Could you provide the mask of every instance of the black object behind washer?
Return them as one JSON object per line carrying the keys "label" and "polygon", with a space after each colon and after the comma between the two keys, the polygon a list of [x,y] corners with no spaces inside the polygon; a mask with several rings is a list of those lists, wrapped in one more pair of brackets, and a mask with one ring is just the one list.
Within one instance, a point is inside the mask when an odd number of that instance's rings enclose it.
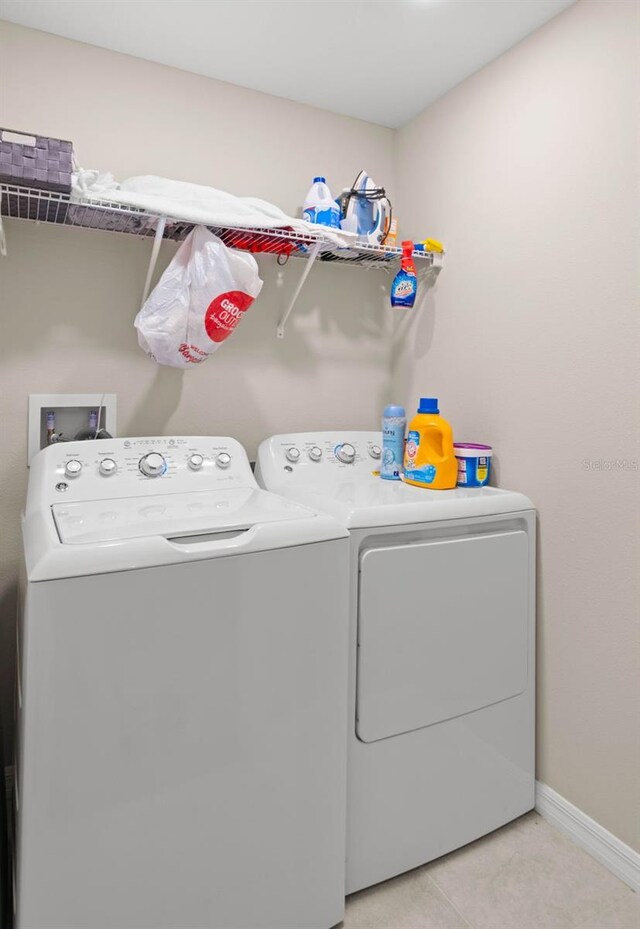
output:
{"label": "black object behind washer", "polygon": [[0,714],[0,926],[7,929],[12,925],[11,886],[11,878],[9,844],[9,824],[5,785],[5,771],[4,738],[1,712]]}

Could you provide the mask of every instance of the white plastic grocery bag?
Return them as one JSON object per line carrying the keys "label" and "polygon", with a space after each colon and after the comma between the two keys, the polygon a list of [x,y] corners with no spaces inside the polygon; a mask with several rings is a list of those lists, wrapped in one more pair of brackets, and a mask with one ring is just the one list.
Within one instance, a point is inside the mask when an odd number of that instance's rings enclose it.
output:
{"label": "white plastic grocery bag", "polygon": [[229,249],[204,226],[196,226],[184,241],[135,319],[140,347],[158,363],[178,367],[186,367],[203,362],[230,336],[261,290],[263,283],[259,276],[257,263],[251,254]]}

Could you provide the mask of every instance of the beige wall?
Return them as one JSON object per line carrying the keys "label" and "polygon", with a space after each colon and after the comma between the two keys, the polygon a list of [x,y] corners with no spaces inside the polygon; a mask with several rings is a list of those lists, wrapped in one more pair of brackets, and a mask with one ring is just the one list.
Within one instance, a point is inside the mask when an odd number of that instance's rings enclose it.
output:
{"label": "beige wall", "polygon": [[[258,441],[276,431],[337,426],[370,427],[376,422],[388,383],[388,315],[382,289],[385,273],[318,265],[313,269],[282,342],[275,339],[276,321],[304,266],[298,260],[279,270],[273,258],[260,259],[264,290],[231,340],[201,368],[183,372],[154,365],[138,348],[134,324],[151,244],[133,237],[7,221],[8,257],[0,260],[0,296],[4,328],[0,344],[0,388],[2,411],[0,458],[0,681],[7,706],[13,679],[12,649],[16,574],[20,548],[19,519],[26,486],[27,396],[35,392],[116,392],[119,434],[192,433],[233,434],[254,454]],[[138,173],[154,173],[214,185],[238,194],[263,196],[289,211],[297,210],[314,175],[321,170],[336,189],[350,184],[362,166],[393,189],[393,134],[391,130],[5,23],[0,23],[0,125],[72,139],[81,164],[113,171],[120,178]],[[160,266],[168,261],[175,246],[165,244]]]}
{"label": "beige wall", "polygon": [[[82,164],[111,170],[120,177],[150,171],[265,197],[292,211],[298,207],[312,174],[322,169],[336,186],[349,182],[362,165],[389,187],[405,234],[442,236],[448,248],[447,264],[433,293],[415,314],[397,317],[393,364],[395,395],[411,408],[419,394],[438,394],[459,438],[494,443],[501,482],[529,493],[540,511],[539,777],[629,843],[637,843],[638,615],[635,591],[638,471],[584,471],[583,460],[640,459],[637,436],[637,163],[634,4],[612,0],[581,2],[463,84],[398,133],[228,85],[2,23],[0,124],[73,138]],[[261,259],[265,291],[231,341],[205,367],[184,373],[156,367],[139,352],[132,327],[150,244],[121,236],[8,222],[9,256],[0,263],[2,439],[0,450],[0,644],[5,698],[12,685],[11,645],[20,512],[26,483],[26,403],[29,392],[106,390],[118,393],[120,433],[231,432],[254,451],[258,439],[274,430],[372,424],[389,395],[388,279],[372,272],[322,267],[314,269],[284,342],[274,340],[275,323],[300,265],[278,270],[271,259]]]}
{"label": "beige wall", "polygon": [[[460,440],[492,443],[497,451],[500,483],[526,492],[539,508],[539,704],[538,777],[628,843],[640,845],[639,744],[638,486],[638,295],[639,291],[638,126],[638,5],[614,0],[581,1],[444,97],[397,134],[398,212],[409,233],[440,235],[448,248],[447,264],[426,304],[399,328],[394,361],[396,396],[412,407],[418,395],[437,395]],[[635,460],[628,470],[591,471],[585,461]]]}

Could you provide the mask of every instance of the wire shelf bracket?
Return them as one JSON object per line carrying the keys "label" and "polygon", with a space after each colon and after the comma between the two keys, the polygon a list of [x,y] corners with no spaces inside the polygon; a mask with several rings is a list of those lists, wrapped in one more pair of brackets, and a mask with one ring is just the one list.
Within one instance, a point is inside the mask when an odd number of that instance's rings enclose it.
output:
{"label": "wire shelf bracket", "polygon": [[141,303],[141,308],[146,303],[149,293],[154,271],[156,266],[160,248],[164,236],[167,220],[167,216],[159,216],[155,231],[153,244],[146,278]]}
{"label": "wire shelf bracket", "polygon": [[282,315],[279,321],[276,332],[279,339],[283,339],[287,322],[293,310],[313,265],[320,251],[321,243],[319,239],[310,249],[304,269],[288,306]]}

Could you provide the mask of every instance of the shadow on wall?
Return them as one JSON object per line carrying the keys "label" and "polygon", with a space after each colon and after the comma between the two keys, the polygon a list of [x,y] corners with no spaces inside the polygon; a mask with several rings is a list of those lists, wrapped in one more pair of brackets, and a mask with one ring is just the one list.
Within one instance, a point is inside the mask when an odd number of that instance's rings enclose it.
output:
{"label": "shadow on wall", "polygon": [[432,345],[435,331],[437,294],[436,279],[425,274],[425,280],[419,280],[418,297],[414,310],[399,310],[394,323],[391,352],[391,370],[392,380],[399,402],[409,394],[411,381],[411,374],[415,367],[415,363],[427,355]]}
{"label": "shadow on wall", "polygon": [[[383,337],[386,331],[384,308],[389,298],[390,277],[383,271],[356,269],[318,261],[312,269],[288,321],[284,339],[276,341],[274,327],[264,331],[264,337],[272,340],[277,356],[285,357],[288,363],[302,368],[317,360],[320,353],[325,361],[328,352],[338,350],[342,355],[343,345],[354,351]],[[260,274],[264,281],[263,293],[267,291],[274,296],[277,309],[274,319],[278,319],[288,305],[304,269],[304,261],[291,258],[283,268],[265,259],[260,262]],[[289,349],[295,343],[295,353]]]}
{"label": "shadow on wall", "polygon": [[[149,243],[135,237],[116,236],[112,233],[51,227],[9,220],[6,225],[8,255],[3,260],[3,292],[14,305],[18,320],[0,344],[0,356],[25,356],[31,359],[43,346],[48,356],[57,353],[61,370],[66,364],[73,365],[79,360],[73,354],[98,347],[106,353],[137,352],[136,340],[130,338],[131,330],[122,326],[124,320],[131,324],[137,310],[150,248]],[[163,257],[169,259],[171,243],[163,245]]]}
{"label": "shadow on wall", "polygon": [[[49,351],[59,352],[60,362],[73,364],[70,345],[77,351],[83,348],[141,356],[133,327],[151,248],[150,240],[103,231],[44,226],[11,220],[7,222],[8,253],[6,268],[15,285],[8,281],[7,297],[14,302],[19,299],[18,313],[24,318],[0,344],[0,356],[32,355],[42,344]],[[259,273],[264,282],[263,291],[229,344],[258,337],[261,350],[272,350],[290,365],[302,368],[326,359],[326,352],[334,342],[349,341],[352,350],[383,335],[386,321],[381,310],[387,304],[391,277],[383,271],[352,268],[317,261],[289,319],[285,340],[275,340],[275,324],[291,297],[305,266],[302,259],[290,259],[285,266],[277,266],[274,256],[258,256]],[[165,242],[162,246],[152,287],[156,284],[177,250],[175,243]],[[261,323],[268,318],[273,328],[263,333]],[[34,261],[42,268],[42,274],[33,274]],[[287,350],[293,341],[297,351]]]}
{"label": "shadow on wall", "polygon": [[[369,367],[361,388],[379,405],[388,386],[390,317],[387,308],[389,280],[387,273],[316,263],[291,315],[284,340],[276,339],[276,326],[295,289],[306,264],[294,258],[281,268],[273,256],[257,256],[264,290],[235,333],[197,372],[156,366],[139,348],[134,326],[152,242],[132,236],[9,220],[7,224],[8,254],[2,265],[2,297],[14,308],[13,321],[0,345],[0,359],[8,363],[8,403],[20,404],[29,392],[111,391],[117,393],[119,433],[147,435],[175,430],[194,433],[244,431],[238,438],[253,443],[282,426],[273,417],[290,416],[286,427],[305,418],[308,428],[327,426],[322,417],[344,416],[344,425],[361,424],[358,411],[368,403],[346,395],[335,366],[345,361]],[[178,246],[166,241],[161,248],[154,284],[173,258]],[[15,410],[11,431],[23,423]]]}
{"label": "shadow on wall", "polygon": [[149,383],[130,415],[126,424],[125,433],[131,435],[162,435],[170,418],[178,409],[182,396],[185,370],[163,366],[157,366],[153,380]]}

